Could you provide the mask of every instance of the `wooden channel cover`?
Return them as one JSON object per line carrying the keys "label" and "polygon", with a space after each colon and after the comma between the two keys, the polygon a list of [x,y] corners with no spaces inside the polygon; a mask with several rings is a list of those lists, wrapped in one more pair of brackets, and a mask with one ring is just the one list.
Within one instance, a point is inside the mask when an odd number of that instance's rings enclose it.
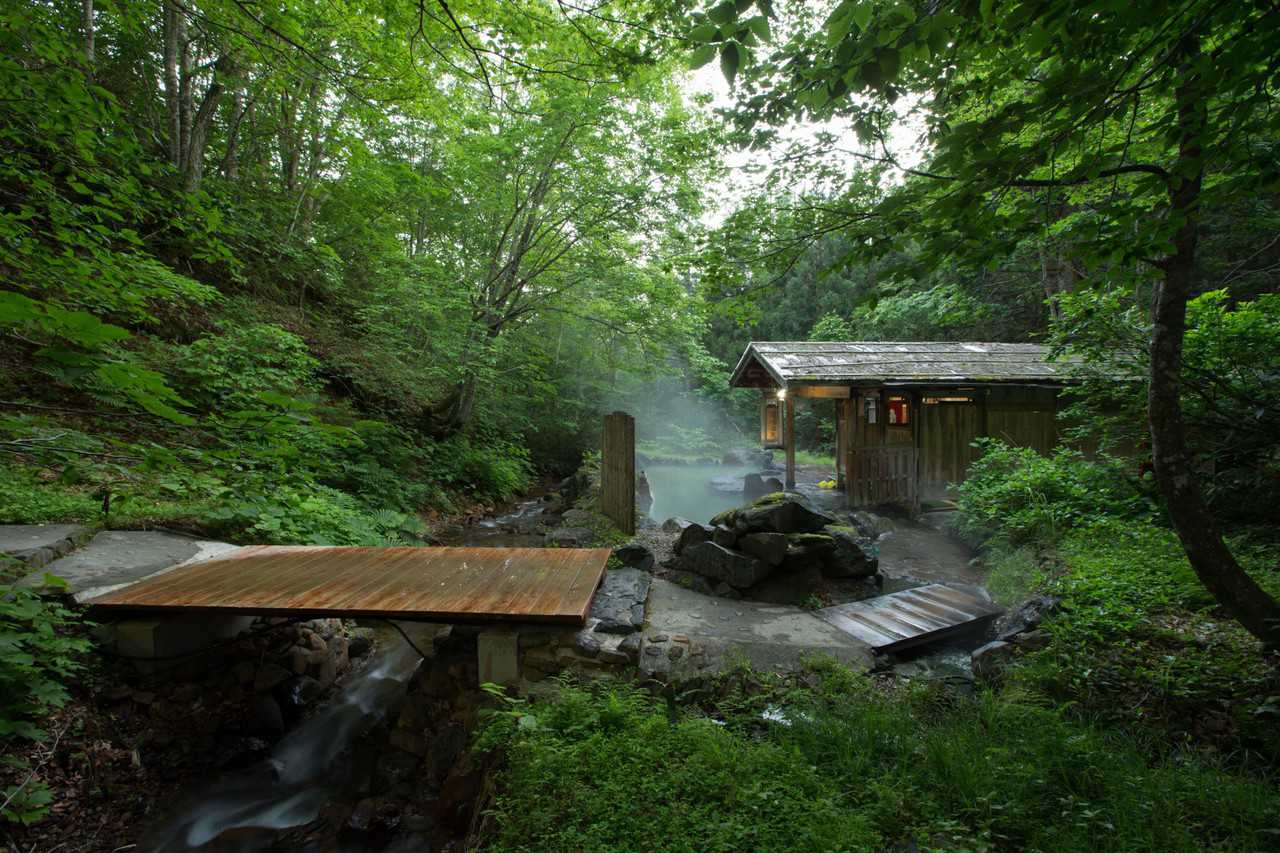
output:
{"label": "wooden channel cover", "polygon": [[928,585],[822,609],[816,613],[825,621],[871,646],[874,650],[886,652],[934,641],[971,628],[976,623],[992,619],[1004,612],[998,606],[963,590],[941,584]]}
{"label": "wooden channel cover", "polygon": [[247,546],[225,556],[184,566],[151,577],[86,602],[90,607],[103,609],[217,611],[267,615],[387,616],[445,621],[513,621],[583,623],[611,552],[607,549],[417,547]]}

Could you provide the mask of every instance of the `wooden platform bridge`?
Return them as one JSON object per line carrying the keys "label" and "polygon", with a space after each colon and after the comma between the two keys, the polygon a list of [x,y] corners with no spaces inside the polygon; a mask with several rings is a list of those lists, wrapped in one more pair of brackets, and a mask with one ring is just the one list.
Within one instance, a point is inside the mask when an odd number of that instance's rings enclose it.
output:
{"label": "wooden platform bridge", "polygon": [[278,616],[318,616],[387,617],[445,622],[526,622],[583,624],[611,553],[609,549],[438,547],[246,546],[220,557],[176,567],[83,602],[94,609],[108,611],[192,611]]}

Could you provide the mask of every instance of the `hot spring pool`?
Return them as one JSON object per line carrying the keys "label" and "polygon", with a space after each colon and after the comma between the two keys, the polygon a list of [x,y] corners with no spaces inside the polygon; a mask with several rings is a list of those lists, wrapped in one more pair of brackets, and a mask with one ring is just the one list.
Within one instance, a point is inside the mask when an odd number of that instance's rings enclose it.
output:
{"label": "hot spring pool", "polygon": [[712,478],[729,477],[741,477],[753,470],[749,466],[711,465],[652,465],[642,468],[649,482],[653,503],[649,516],[659,523],[671,517],[681,517],[691,521],[706,523],[715,515],[725,510],[739,506],[744,502],[742,492],[719,491],[711,485]]}

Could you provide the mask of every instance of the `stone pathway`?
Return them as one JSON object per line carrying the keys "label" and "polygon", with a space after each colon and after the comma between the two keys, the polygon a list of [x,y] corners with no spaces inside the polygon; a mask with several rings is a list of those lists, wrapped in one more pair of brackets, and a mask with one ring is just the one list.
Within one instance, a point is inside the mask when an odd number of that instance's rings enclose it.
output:
{"label": "stone pathway", "polygon": [[760,672],[795,669],[805,657],[816,654],[827,655],[857,669],[869,669],[873,660],[868,646],[815,617],[813,613],[797,608],[707,596],[661,579],[654,579],[649,598],[648,623],[641,645],[640,666],[643,672],[677,680],[713,674],[745,661]]}
{"label": "stone pathway", "polygon": [[202,540],[156,531],[103,531],[98,533],[83,547],[46,565],[21,581],[22,585],[34,586],[39,584],[46,572],[62,578],[68,582],[68,590],[77,602],[82,602],[151,576],[189,563],[207,559],[237,550],[239,546],[221,542]]}

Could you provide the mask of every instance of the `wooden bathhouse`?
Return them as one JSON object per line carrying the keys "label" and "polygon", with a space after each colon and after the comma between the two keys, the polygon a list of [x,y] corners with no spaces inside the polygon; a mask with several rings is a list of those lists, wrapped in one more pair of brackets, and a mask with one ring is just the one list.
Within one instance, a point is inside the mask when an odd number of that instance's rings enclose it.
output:
{"label": "wooden bathhouse", "polygon": [[918,512],[921,502],[946,498],[950,485],[962,482],[975,453],[971,443],[980,436],[992,436],[1046,453],[1058,442],[1056,416],[1060,389],[1072,380],[1072,362],[1048,360],[1048,347],[1034,344],[909,342],[751,342],[731,375],[730,386],[761,390],[761,441],[765,447],[786,450],[786,487],[795,486],[795,406],[822,400],[833,400],[836,434],[836,478],[854,506],[897,504]]}

